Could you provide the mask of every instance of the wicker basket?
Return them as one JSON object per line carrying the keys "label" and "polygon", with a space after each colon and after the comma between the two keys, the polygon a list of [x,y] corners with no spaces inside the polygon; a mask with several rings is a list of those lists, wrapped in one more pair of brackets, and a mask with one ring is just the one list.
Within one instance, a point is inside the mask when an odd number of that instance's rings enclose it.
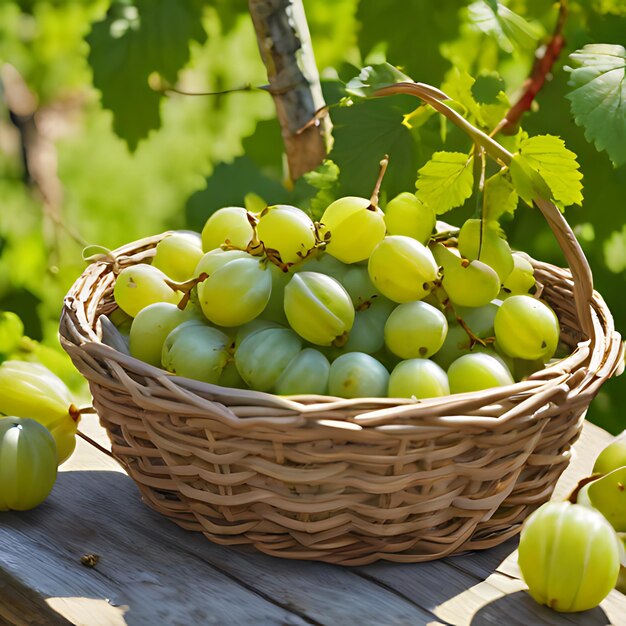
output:
{"label": "wicker basket", "polygon": [[66,297],[61,322],[61,340],[77,367],[89,382],[96,410],[111,439],[113,454],[136,483],[148,504],[186,529],[199,531],[219,544],[252,544],[260,551],[281,557],[360,565],[382,559],[400,562],[426,561],[464,551],[492,547],[517,533],[526,516],[550,497],[557,479],[567,465],[591,399],[622,362],[622,344],[604,300],[592,290],[590,270],[571,231],[552,204],[540,205],[564,251],[572,272],[533,260],[544,298],[555,308],[562,326],[562,339],[574,349],[569,357],[519,383],[510,386],[418,402],[383,398],[348,400],[318,396],[280,397],[265,393],[226,388],[177,377],[143,363],[103,343],[100,316],[115,309],[112,290],[118,268],[150,260],[160,236],[134,242],[112,253],[111,260],[90,264]]}

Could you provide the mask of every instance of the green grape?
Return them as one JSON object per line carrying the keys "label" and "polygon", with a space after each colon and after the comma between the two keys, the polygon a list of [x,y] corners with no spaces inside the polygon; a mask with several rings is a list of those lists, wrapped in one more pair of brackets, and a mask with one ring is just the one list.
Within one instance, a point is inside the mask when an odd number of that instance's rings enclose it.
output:
{"label": "green grape", "polygon": [[127,337],[129,335],[132,324],[133,318],[127,314],[120,308],[118,307],[111,312],[108,317],[122,335]]}
{"label": "green grape", "polygon": [[325,239],[330,232],[330,240],[326,247],[327,253],[346,263],[353,263],[366,260],[385,235],[386,228],[382,211],[369,200],[358,197],[349,196],[337,199],[329,205],[322,216],[321,222],[323,226],[322,235]]}
{"label": "green grape", "polygon": [[207,319],[219,326],[229,327],[242,325],[252,320],[262,313],[270,299],[272,287],[272,275],[258,258],[241,251],[214,251],[206,254],[201,260],[196,269],[196,274],[207,273],[209,278],[198,284],[198,297],[203,312]]}
{"label": "green grape", "polygon": [[229,362],[223,370],[218,382],[220,386],[235,388],[248,389],[247,385],[239,373],[234,362]]}
{"label": "green grape", "polygon": [[207,221],[202,231],[202,247],[205,252],[220,248],[221,245],[227,244],[240,249],[245,250],[252,239],[254,232],[253,227],[250,221],[248,212],[242,207],[224,207],[214,212]]}
{"label": "green grape", "polygon": [[203,254],[200,237],[192,233],[174,233],[163,238],[157,245],[152,265],[163,272],[174,281],[183,282],[192,278],[196,267]]}
{"label": "green grape", "polygon": [[350,296],[353,303],[356,309],[373,301],[374,298],[380,297],[380,293],[372,283],[367,267],[363,266],[351,266],[345,273],[342,280],[339,280]]}
{"label": "green grape", "polygon": [[293,264],[303,259],[315,246],[315,230],[313,222],[307,214],[295,207],[287,205],[276,205],[265,208],[260,214],[256,229],[259,240],[264,244],[266,250],[275,250],[284,264]]}
{"label": "green grape", "polygon": [[578,503],[585,504],[594,508],[602,514],[617,532],[626,532],[626,488],[626,466],[622,466],[585,485],[578,494]]}
{"label": "green grape", "polygon": [[300,336],[313,344],[327,346],[344,339],[352,327],[355,316],[355,311],[348,293],[338,281],[326,275],[312,272],[300,272],[295,274],[285,288],[284,309],[290,325]]}
{"label": "green grape", "polygon": [[448,369],[448,375],[450,390],[452,394],[478,391],[500,386],[510,385],[514,383],[511,373],[502,360],[481,352],[473,352],[461,356],[452,363]]}
{"label": "green grape", "polygon": [[175,327],[193,318],[195,313],[180,309],[172,303],[159,302],[150,305],[141,310],[134,319],[131,326],[129,338],[129,348],[132,356],[156,367],[160,367],[162,350],[166,338]]}
{"label": "green grape", "polygon": [[448,395],[450,392],[447,374],[440,366],[428,359],[417,358],[402,361],[394,368],[390,376],[388,397],[423,399]]}
{"label": "green grape", "polygon": [[250,333],[239,345],[235,352],[235,360],[236,366],[243,380],[253,389],[260,391],[269,391],[275,386],[278,380],[290,363],[300,352],[302,348],[302,343],[299,337],[292,330],[285,328],[267,328]]}
{"label": "green grape", "polygon": [[117,277],[114,287],[114,297],[117,304],[123,311],[132,317],[136,316],[143,308],[157,302],[167,302],[176,304],[180,301],[182,294],[174,290],[166,283],[167,277],[162,271],[155,267],[144,263],[124,268]]}
{"label": "green grape", "polygon": [[273,321],[260,318],[257,318],[238,328],[235,337],[234,346],[236,350],[246,337],[260,330],[264,330],[270,328],[283,328],[281,325]]}
{"label": "green grape", "polygon": [[69,458],[75,449],[77,428],[80,421],[80,413],[74,404],[69,390],[63,381],[41,364],[23,361],[9,360],[0,364],[0,414],[9,415],[21,418],[31,418],[45,426],[52,435],[56,443],[57,461],[59,465]]}
{"label": "green grape", "polygon": [[447,370],[452,363],[461,356],[470,352],[470,338],[464,328],[455,321],[449,323],[446,337],[440,349],[432,356],[432,360],[441,367]]}
{"label": "green grape", "polygon": [[346,352],[363,352],[368,354],[372,354],[381,350],[384,346],[384,330],[387,319],[396,305],[382,296],[379,296],[373,300],[368,307],[358,310],[355,315],[355,319],[346,344],[342,349]]}
{"label": "green grape", "polygon": [[514,266],[512,271],[503,282],[502,289],[505,294],[510,295],[515,295],[526,294],[535,286],[534,268],[528,259],[518,253],[513,253]]}
{"label": "green grape", "polygon": [[293,271],[295,272],[308,271],[325,274],[342,283],[345,274],[352,266],[343,263],[329,254],[318,249],[317,253],[302,263],[294,266]]}
{"label": "green grape", "polygon": [[284,290],[287,284],[290,280],[293,274],[290,272],[285,272],[275,264],[269,263],[266,269],[270,272],[272,280],[272,286],[270,298],[265,308],[261,314],[262,318],[286,325],[287,321],[284,309]]}
{"label": "green grape", "polygon": [[387,393],[389,374],[385,367],[378,361],[368,354],[357,352],[350,352],[339,357],[330,365],[329,382],[329,395],[347,398],[374,397],[385,397]]}
{"label": "green grape", "polygon": [[593,473],[606,474],[621,467],[626,466],[626,434],[621,436],[608,445],[598,456],[593,467]]}
{"label": "green grape", "polygon": [[443,269],[442,285],[449,298],[455,305],[469,307],[481,307],[486,305],[496,297],[500,289],[500,281],[498,275],[491,267],[480,261],[476,260],[469,262],[460,258],[457,252],[445,247],[441,244],[437,244],[433,249],[434,256]]}
{"label": "green grape", "polygon": [[404,359],[419,358],[426,358],[437,352],[443,344],[447,334],[448,326],[445,315],[438,309],[424,302],[418,301],[398,305],[389,316],[384,329],[384,335],[385,343],[391,352]]}
{"label": "green grape", "polygon": [[182,323],[178,326],[167,336],[163,345],[162,358],[162,366],[167,370],[177,375],[213,384],[218,384],[223,371],[230,359],[228,348],[231,342],[228,336],[219,330],[193,320]]}
{"label": "green grape", "polygon": [[34,508],[45,500],[53,488],[57,474],[57,453],[55,441],[50,433],[44,426],[32,419],[9,416],[0,419],[0,511],[17,510],[22,511]]}
{"label": "green grape", "polygon": [[419,242],[411,238],[399,235],[385,237],[372,252],[368,264],[368,271],[373,284],[383,295],[393,301],[401,303],[420,300],[428,294],[433,288],[433,282],[438,278],[438,268],[434,258],[429,249]]}
{"label": "green grape", "polygon": [[511,371],[516,381],[524,380],[533,374],[545,368],[545,365],[542,359],[533,360],[517,359],[510,359],[512,362],[512,367],[509,368]]}
{"label": "green grape", "polygon": [[292,395],[307,394],[322,395],[327,394],[330,365],[328,359],[318,349],[306,348],[291,360],[277,381],[274,390],[278,395]]}
{"label": "green grape", "polygon": [[559,612],[575,612],[588,610],[597,606],[612,590],[617,580],[620,566],[620,548],[616,534],[602,515],[592,509],[567,502],[548,502],[535,511],[526,521],[521,531],[518,560],[522,575],[534,600]]}
{"label": "green grape", "polygon": [[428,206],[423,203],[413,193],[403,192],[389,201],[384,211],[384,216],[387,233],[391,235],[402,235],[411,237],[424,244],[428,242],[435,227],[436,221],[435,212]]}
{"label": "green grape", "polygon": [[480,260],[495,270],[501,283],[509,276],[514,267],[514,260],[509,245],[501,233],[498,223],[494,221],[483,222],[479,219],[469,219],[463,225],[458,236],[458,248],[461,255],[470,260]]}
{"label": "green grape", "polygon": [[506,354],[512,357],[530,360],[541,359],[546,362],[554,355],[559,341],[560,333],[559,323],[555,314],[549,306],[530,296],[518,295],[507,298],[498,309],[494,322],[495,334],[499,348]]}

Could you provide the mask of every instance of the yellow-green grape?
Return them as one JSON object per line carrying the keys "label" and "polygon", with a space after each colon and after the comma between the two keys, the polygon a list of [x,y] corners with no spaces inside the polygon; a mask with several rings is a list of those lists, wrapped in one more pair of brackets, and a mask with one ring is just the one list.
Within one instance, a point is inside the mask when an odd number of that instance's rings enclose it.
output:
{"label": "yellow-green grape", "polygon": [[236,368],[236,364],[232,361],[227,364],[223,370],[218,382],[220,386],[235,388],[247,389],[248,387]]}
{"label": "yellow-green grape", "polygon": [[200,237],[196,234],[190,233],[174,233],[163,238],[157,245],[152,265],[158,268],[174,281],[181,282],[191,279],[194,275],[194,271],[203,254]]}
{"label": "yellow-green grape", "polygon": [[367,267],[354,265],[347,270],[340,281],[350,296],[354,305],[357,310],[362,306],[366,306],[376,298],[381,296],[380,292],[376,288],[371,281]]}
{"label": "yellow-green grape", "polygon": [[501,283],[507,278],[514,268],[514,261],[511,250],[497,222],[493,221],[483,221],[479,219],[469,219],[463,225],[458,236],[458,248],[463,257],[472,260],[480,260],[495,270]]}
{"label": "yellow-green grape", "polygon": [[390,376],[388,393],[389,397],[424,399],[448,395],[450,391],[447,374],[440,366],[428,359],[417,358],[402,361],[394,368]]}
{"label": "yellow-green grape", "polygon": [[588,610],[597,606],[615,586],[620,568],[620,547],[615,532],[601,514],[589,508],[567,502],[548,502],[535,511],[526,521],[521,532],[518,556],[519,565],[524,579],[534,600],[559,612],[576,612]]}
{"label": "yellow-green grape", "polygon": [[509,356],[529,360],[541,359],[546,363],[554,354],[558,344],[560,333],[560,327],[556,315],[548,305],[530,296],[522,295],[508,297],[499,308],[494,321],[495,334],[499,349]]}
{"label": "yellow-green grape", "polygon": [[193,312],[179,309],[175,304],[159,302],[150,305],[141,310],[134,319],[131,326],[129,337],[129,348],[132,356],[156,367],[160,367],[163,344],[166,338],[173,329],[184,322],[191,320],[194,316]]}
{"label": "yellow-green grape", "polygon": [[388,388],[389,374],[385,367],[378,361],[368,354],[357,352],[351,352],[338,357],[331,365],[329,375],[329,395],[347,398],[370,397],[386,397]]}
{"label": "yellow-green grape", "polygon": [[343,286],[336,280],[323,274],[312,272],[300,272],[295,274],[285,288],[284,309],[290,325],[301,337],[314,344],[324,346],[330,346],[334,342],[344,340],[354,323],[355,311],[350,298]]}
{"label": "yellow-green grape", "polygon": [[391,300],[401,303],[422,299],[432,290],[434,281],[438,278],[438,267],[430,250],[419,242],[409,237],[399,235],[385,237],[372,252],[368,264],[368,271],[373,284],[382,294]]}
{"label": "yellow-green grape", "polygon": [[123,311],[132,317],[136,316],[143,308],[157,302],[167,302],[176,304],[180,301],[182,294],[174,290],[166,283],[167,277],[162,271],[155,267],[144,263],[124,268],[117,277],[114,287],[114,297],[117,304]]}
{"label": "yellow-green grape", "polygon": [[495,387],[509,385],[514,383],[513,377],[503,361],[491,355],[479,352],[473,352],[461,356],[452,363],[448,369],[448,377],[451,394],[479,391]]}
{"label": "yellow-green grape", "polygon": [[162,366],[167,370],[177,375],[217,385],[223,372],[230,358],[228,349],[230,342],[228,336],[219,330],[192,320],[177,326],[166,338],[163,346],[162,357]]}
{"label": "yellow-green grape", "polygon": [[261,314],[261,318],[287,325],[287,319],[284,310],[284,290],[287,284],[290,280],[292,276],[292,272],[286,272],[273,263],[269,263],[266,269],[270,272],[272,280],[272,286],[270,298],[265,308]]}
{"label": "yellow-green grape", "polygon": [[593,473],[608,474],[608,473],[626,465],[626,434],[624,434],[604,448],[595,461],[593,468]]}
{"label": "yellow-green grape", "polygon": [[295,272],[308,271],[326,274],[342,283],[345,274],[352,266],[343,263],[329,254],[318,249],[314,255],[302,263],[295,266],[292,271]]}
{"label": "yellow-green grape", "polygon": [[196,269],[196,273],[207,273],[208,277],[198,285],[198,297],[203,312],[207,319],[219,326],[230,327],[242,325],[252,320],[262,313],[270,298],[272,287],[272,275],[259,259],[241,251],[224,251],[216,254],[209,252],[201,260]]}
{"label": "yellow-green grape", "polygon": [[32,419],[9,416],[0,419],[0,511],[17,510],[22,511],[34,508],[45,500],[53,488],[57,474],[57,453],[55,441],[49,431],[42,425]]}
{"label": "yellow-green grape", "polygon": [[286,264],[292,264],[304,259],[315,246],[315,230],[313,222],[308,215],[298,208],[287,205],[276,205],[265,208],[259,215],[259,221],[256,227],[257,235],[267,251],[273,250],[277,252],[282,262]]}
{"label": "yellow-green grape", "polygon": [[206,252],[219,248],[224,244],[226,244],[242,250],[245,250],[252,239],[254,232],[253,227],[249,219],[249,215],[245,208],[241,207],[225,207],[218,210],[211,215],[206,222],[201,234],[202,242],[202,248]]}
{"label": "yellow-green grape", "polygon": [[260,318],[257,318],[238,328],[235,336],[234,347],[236,350],[246,337],[258,331],[270,328],[284,328],[281,325],[273,321]]}
{"label": "yellow-green grape", "polygon": [[445,315],[438,309],[424,302],[418,301],[398,305],[389,316],[385,325],[384,332],[385,343],[391,352],[404,359],[421,358],[426,358],[436,353],[444,343],[448,329],[448,325]]}
{"label": "yellow-green grape", "polygon": [[534,268],[528,259],[518,253],[513,253],[514,266],[512,271],[503,282],[502,291],[508,295],[514,295],[527,294],[535,285]]}
{"label": "yellow-green grape", "polygon": [[330,365],[328,360],[320,351],[310,348],[305,348],[290,361],[276,383],[274,391],[280,395],[292,395],[307,394],[322,395],[327,394]]}
{"label": "yellow-green grape", "polygon": [[77,428],[80,421],[80,412],[74,404],[69,390],[63,381],[41,364],[14,360],[10,360],[0,364],[0,414],[33,419],[45,426],[52,435],[56,443],[57,463],[60,464],[69,458],[75,449]]}
{"label": "yellow-green grape", "polygon": [[133,319],[133,318],[118,307],[111,312],[108,317],[118,330],[120,334],[127,337],[129,334]]}
{"label": "yellow-green grape", "polygon": [[465,329],[455,321],[448,323],[448,330],[444,341],[441,347],[432,357],[433,361],[441,367],[447,370],[451,363],[461,356],[470,352],[470,338]]}
{"label": "yellow-green grape", "polygon": [[266,328],[250,334],[240,343],[235,352],[235,360],[236,366],[243,380],[253,389],[260,391],[270,391],[276,384],[278,380],[294,357],[299,354],[302,348],[302,343],[299,337],[292,330],[285,328]]}
{"label": "yellow-green grape", "polygon": [[531,360],[519,359],[510,359],[512,363],[511,371],[516,381],[524,380],[533,374],[541,370],[546,366],[542,359]]}
{"label": "yellow-green grape", "polygon": [[344,352],[363,352],[368,354],[372,354],[382,349],[385,341],[384,334],[385,325],[389,316],[394,309],[396,305],[384,297],[380,296],[371,301],[370,305],[357,311],[355,317],[354,323],[350,332],[347,342],[343,348]]}
{"label": "yellow-green grape", "polygon": [[327,207],[321,219],[323,238],[330,232],[330,239],[326,249],[329,254],[346,263],[353,263],[366,260],[385,235],[386,230],[383,212],[369,200],[359,197],[347,196],[334,201]]}
{"label": "yellow-green grape", "polygon": [[402,192],[388,202],[384,210],[384,216],[387,232],[391,235],[402,235],[411,237],[425,244],[429,241],[436,223],[436,215],[432,208],[420,201],[414,193]]}
{"label": "yellow-green grape", "polygon": [[616,469],[585,485],[580,491],[578,497],[578,503],[587,504],[600,512],[611,524],[617,532],[626,532],[626,466]]}

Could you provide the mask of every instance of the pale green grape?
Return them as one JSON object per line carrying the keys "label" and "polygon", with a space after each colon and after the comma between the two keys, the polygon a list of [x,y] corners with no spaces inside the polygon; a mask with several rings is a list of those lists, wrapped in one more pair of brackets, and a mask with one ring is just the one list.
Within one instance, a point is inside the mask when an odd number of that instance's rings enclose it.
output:
{"label": "pale green grape", "polygon": [[229,337],[219,330],[192,320],[179,325],[167,336],[163,345],[162,358],[162,366],[167,370],[177,375],[217,385],[223,372],[230,359],[228,348],[230,344]]}
{"label": "pale green grape", "polygon": [[391,235],[402,235],[411,237],[424,244],[428,242],[435,227],[436,221],[435,212],[428,206],[423,203],[413,193],[403,192],[390,200],[384,210],[384,216],[387,232]]}
{"label": "pale green grape", "polygon": [[388,397],[424,399],[448,395],[450,392],[447,374],[440,366],[428,359],[417,358],[402,361],[394,368],[390,376]]}
{"label": "pale green grape", "polygon": [[519,565],[524,579],[534,600],[560,612],[578,612],[594,608],[606,597],[616,584],[620,567],[620,548],[616,534],[601,514],[592,509],[565,501],[561,502],[548,502],[535,511],[526,521],[521,532],[518,556]]}
{"label": "pale green grape", "polygon": [[512,357],[530,360],[541,359],[545,362],[553,356],[558,345],[560,333],[559,323],[555,314],[549,306],[530,296],[518,295],[507,298],[500,307],[496,315],[494,325],[497,342],[500,349],[506,354]]}
{"label": "pale green grape", "polygon": [[385,397],[387,393],[389,374],[385,367],[378,361],[368,354],[357,352],[350,352],[339,357],[331,364],[329,376],[329,395],[346,398],[369,397]]}
{"label": "pale green grape", "polygon": [[385,343],[391,352],[404,359],[419,358],[426,358],[436,353],[442,346],[446,337],[448,325],[445,315],[438,309],[424,302],[417,301],[398,305],[389,316],[384,329]]}
{"label": "pale green grape", "polygon": [[246,337],[260,330],[264,330],[270,328],[283,328],[281,325],[273,321],[260,318],[257,318],[238,328],[235,337],[234,346],[236,350]]}
{"label": "pale green grape", "polygon": [[618,468],[626,466],[626,434],[624,434],[604,448],[602,452],[598,456],[593,467],[593,473],[606,474]]}
{"label": "pale green grape", "polygon": [[514,383],[513,377],[503,361],[487,354],[479,352],[473,352],[461,356],[452,363],[448,369],[448,377],[451,394],[479,391],[494,387],[508,385]]}
{"label": "pale green grape", "polygon": [[202,231],[202,248],[206,253],[219,247],[225,243],[239,249],[245,250],[252,239],[254,234],[253,227],[249,219],[249,215],[245,208],[241,207],[225,207],[218,210],[211,215],[207,221]]}
{"label": "pale green grape", "polygon": [[193,233],[175,233],[165,237],[157,244],[155,256],[152,265],[162,271],[171,279],[178,282],[183,282],[192,278],[196,267],[203,254],[200,237]]}
{"label": "pale green grape", "polygon": [[463,225],[458,236],[458,250],[466,258],[472,260],[479,260],[486,264],[496,271],[501,283],[508,277],[514,267],[514,260],[509,246],[501,233],[498,223],[494,221],[483,221],[479,219],[469,219]]}
{"label": "pale green grape", "polygon": [[323,238],[330,232],[330,239],[326,249],[329,254],[346,263],[353,263],[365,260],[369,257],[376,246],[384,237],[386,229],[384,219],[384,215],[380,209],[372,205],[371,201],[364,198],[348,196],[336,200],[329,205],[322,216],[321,221]]}
{"label": "pale green grape", "polygon": [[527,294],[535,284],[534,269],[531,263],[524,257],[517,253],[513,253],[514,266],[512,271],[503,282],[502,288],[505,293],[512,295]]}
{"label": "pale green grape", "polygon": [[280,395],[290,395],[309,394],[322,395],[327,394],[330,365],[328,360],[320,351],[310,348],[305,348],[290,361],[276,383],[274,391]]}
{"label": "pale green grape", "polygon": [[252,320],[262,313],[270,298],[272,287],[272,275],[258,258],[241,251],[227,251],[214,254],[210,252],[205,255],[198,265],[196,272],[206,272],[209,276],[198,285],[198,297],[204,315],[215,324],[226,327],[239,326]]}
{"label": "pale green grape", "polygon": [[433,282],[438,278],[438,268],[434,258],[429,249],[419,242],[409,237],[397,235],[385,237],[372,252],[368,264],[368,271],[373,284],[382,294],[391,300],[401,303],[419,300],[426,296],[433,288]]}
{"label": "pale green grape", "polygon": [[290,325],[300,336],[313,344],[327,346],[345,337],[352,327],[355,315],[355,311],[349,296],[347,292],[339,282],[332,278],[323,274],[312,272],[300,272],[295,274],[285,288],[284,309]]}
{"label": "pale green grape", "polygon": [[363,352],[368,354],[372,354],[381,350],[384,346],[384,330],[387,319],[396,305],[384,297],[380,296],[372,300],[369,306],[361,309],[356,312],[354,323],[350,332],[347,342],[343,348],[344,352]]}
{"label": "pale green grape", "polygon": [[220,386],[235,388],[247,389],[248,387],[236,367],[235,361],[232,361],[227,364],[223,370],[218,382]]}
{"label": "pale green grape", "polygon": [[315,231],[313,222],[307,214],[295,207],[287,205],[276,205],[265,208],[260,214],[256,229],[259,240],[264,244],[266,251],[273,250],[279,254],[281,261],[285,264],[292,264],[298,262],[310,252],[315,246]]}
{"label": "pale green grape", "polygon": [[124,268],[117,277],[114,287],[114,297],[117,304],[123,311],[132,317],[136,316],[143,308],[157,302],[167,302],[176,304],[180,301],[182,294],[174,290],[166,283],[167,277],[162,271],[155,267],[145,264],[139,264]]}
{"label": "pale green grape", "polygon": [[342,282],[344,276],[351,266],[343,263],[329,254],[318,249],[315,255],[301,263],[294,266],[293,272],[308,271],[322,273],[332,277],[340,282]]}
{"label": "pale green grape", "polygon": [[133,318],[118,307],[111,312],[108,316],[110,320],[115,326],[122,335],[128,337],[130,330],[132,324]]}
{"label": "pale green grape", "polygon": [[622,466],[585,485],[579,493],[578,501],[594,508],[602,514],[618,533],[626,533],[626,488],[626,466]]}
{"label": "pale green grape", "polygon": [[353,303],[356,309],[370,302],[381,295],[371,281],[367,267],[354,265],[347,270],[340,281],[350,296]]}
{"label": "pale green grape", "polygon": [[270,272],[272,280],[272,286],[270,298],[265,308],[261,314],[262,318],[286,325],[287,321],[284,309],[284,290],[287,284],[290,280],[292,276],[292,272],[286,272],[273,263],[269,263],[266,269]]}
{"label": "pale green grape", "polygon": [[470,352],[470,338],[464,328],[455,321],[449,323],[446,337],[441,347],[432,357],[433,361],[441,367],[447,370],[452,363],[461,356]]}
{"label": "pale green grape", "polygon": [[[150,305],[141,310],[134,319],[131,326],[129,338],[129,347],[131,355],[153,366],[160,367],[162,350],[166,338],[175,327],[193,318],[194,314],[187,311],[180,310],[176,305],[164,302],[159,302]],[[199,319],[198,323],[202,323]]]}
{"label": "pale green grape", "polygon": [[271,390],[294,357],[300,353],[302,346],[301,340],[292,330],[285,328],[268,328],[253,332],[243,339],[235,351],[235,363],[242,378],[251,388],[260,391],[267,391]]}

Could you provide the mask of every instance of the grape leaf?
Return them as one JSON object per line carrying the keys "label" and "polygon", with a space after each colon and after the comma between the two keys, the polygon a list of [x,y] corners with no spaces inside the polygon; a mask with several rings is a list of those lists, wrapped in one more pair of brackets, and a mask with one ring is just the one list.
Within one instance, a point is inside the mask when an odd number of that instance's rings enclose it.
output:
{"label": "grape leaf", "polygon": [[506,213],[513,214],[517,207],[519,196],[509,178],[505,172],[498,172],[485,181],[484,193],[485,211],[484,218],[490,220],[497,220]]}
{"label": "grape leaf", "polygon": [[518,153],[514,155],[513,159],[509,167],[509,170],[514,188],[519,195],[529,206],[533,206],[533,198],[539,196],[547,199],[551,197],[551,191],[549,187],[538,172],[533,168],[523,155]]}
{"label": "grape leaf", "polygon": [[564,68],[571,73],[569,84],[573,88],[567,96],[571,103],[571,110],[576,124],[585,128],[585,137],[589,142],[593,142],[598,151],[606,151],[615,166],[623,165],[626,161],[626,50],[622,45],[590,44],[570,55],[570,59],[579,66]]}
{"label": "grape leaf", "polygon": [[419,171],[419,175],[416,184],[418,198],[433,208],[437,214],[442,214],[456,207],[460,206],[471,196],[473,188],[473,171],[471,166],[473,158],[464,153],[452,152],[436,152],[431,159]]}
{"label": "grape leaf", "polygon": [[566,148],[563,140],[558,137],[550,135],[542,135],[526,138],[521,142],[519,152],[525,160],[542,178],[549,188],[553,199],[561,208],[573,204],[581,205],[583,200],[581,179],[582,175],[579,170],[579,165],[576,159],[576,154]]}
{"label": "grape leaf", "polygon": [[346,92],[351,95],[362,97],[371,96],[378,89],[400,82],[415,82],[394,66],[388,63],[383,63],[362,68],[358,76],[350,80],[346,85]]}
{"label": "grape leaf", "polygon": [[113,126],[116,133],[125,140],[132,151],[136,148],[139,140],[147,136],[150,130],[160,127],[160,106],[161,95],[150,87],[148,79],[155,71],[169,82],[174,84],[178,72],[189,60],[189,40],[193,39],[201,43],[206,40],[206,33],[201,25],[202,5],[201,0],[135,0],[133,4],[117,0],[110,8],[104,20],[94,23],[86,41],[90,45],[89,62],[92,67],[94,85],[102,92],[102,105],[113,112]]}
{"label": "grape leaf", "polygon": [[536,46],[540,36],[537,28],[499,2],[478,0],[468,7],[468,16],[470,24],[475,28],[495,38],[499,46],[505,51],[511,53],[516,47],[525,50],[533,50]]}

